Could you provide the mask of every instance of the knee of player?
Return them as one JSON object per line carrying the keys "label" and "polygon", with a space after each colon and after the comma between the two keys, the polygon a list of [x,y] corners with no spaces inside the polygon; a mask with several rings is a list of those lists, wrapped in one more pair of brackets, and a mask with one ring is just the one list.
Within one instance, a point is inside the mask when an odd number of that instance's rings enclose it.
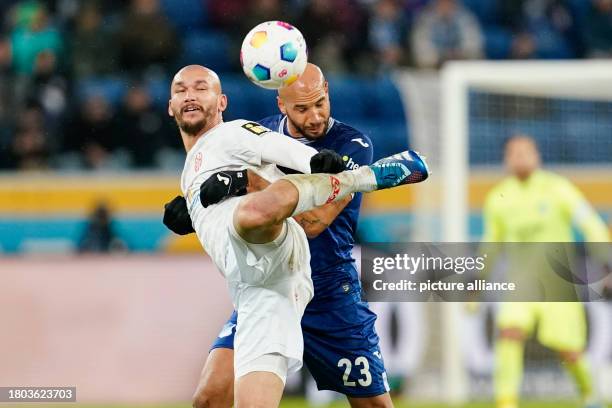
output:
{"label": "knee of player", "polygon": [[267,208],[259,203],[257,203],[253,200],[244,199],[238,206],[235,213],[235,222],[241,227],[248,230],[270,225],[276,222],[276,218],[272,208]]}

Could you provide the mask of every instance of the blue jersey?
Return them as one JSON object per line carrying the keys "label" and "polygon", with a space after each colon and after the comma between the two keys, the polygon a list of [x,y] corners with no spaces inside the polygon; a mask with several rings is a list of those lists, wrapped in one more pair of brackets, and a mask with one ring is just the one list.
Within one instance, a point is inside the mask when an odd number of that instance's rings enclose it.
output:
{"label": "blue jersey", "polygon": [[[332,304],[338,306],[348,303],[359,301],[361,290],[352,252],[362,197],[358,192],[328,228],[315,238],[309,240],[311,259],[312,278],[315,290],[313,299],[308,307],[315,310],[319,306],[328,309]],[[330,117],[327,134],[318,140],[310,140],[302,137],[298,140],[318,150],[325,149],[333,150],[343,156],[347,169],[354,169],[362,165],[371,164],[373,153],[372,143],[368,137],[354,128]],[[262,119],[258,123],[272,130],[289,136],[286,116],[279,114]]]}

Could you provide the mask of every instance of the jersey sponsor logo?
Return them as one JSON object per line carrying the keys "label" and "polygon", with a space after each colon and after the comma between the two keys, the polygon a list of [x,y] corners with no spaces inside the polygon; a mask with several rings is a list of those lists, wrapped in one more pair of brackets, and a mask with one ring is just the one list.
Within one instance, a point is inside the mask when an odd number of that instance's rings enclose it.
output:
{"label": "jersey sponsor logo", "polygon": [[195,172],[198,172],[201,167],[202,161],[202,153],[200,152],[199,151],[196,155],[195,159],[194,168]]}
{"label": "jersey sponsor logo", "polygon": [[352,142],[356,142],[362,146],[362,147],[366,148],[370,146],[369,143],[365,142],[364,142],[363,138],[355,138],[351,139]]}
{"label": "jersey sponsor logo", "polygon": [[350,170],[354,170],[360,167],[358,163],[354,162],[352,158],[350,156],[344,155],[343,158],[344,163],[345,161],[346,168]]}
{"label": "jersey sponsor logo", "polygon": [[332,189],[332,191],[330,195],[326,201],[326,204],[331,202],[336,199],[338,195],[340,192],[340,183],[339,179],[334,176],[329,175]]}
{"label": "jersey sponsor logo", "polygon": [[271,131],[271,130],[257,123],[253,122],[248,122],[244,124],[241,127],[258,136]]}

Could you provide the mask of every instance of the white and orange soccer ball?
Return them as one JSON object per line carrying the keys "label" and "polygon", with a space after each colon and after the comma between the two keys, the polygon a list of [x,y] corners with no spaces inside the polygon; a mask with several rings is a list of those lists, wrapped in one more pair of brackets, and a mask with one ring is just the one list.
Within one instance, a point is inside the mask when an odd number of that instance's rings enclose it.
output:
{"label": "white and orange soccer ball", "polygon": [[297,28],[285,22],[279,21],[269,21],[260,24],[253,28],[244,38],[241,49],[240,58],[244,73],[252,82],[261,87],[269,89],[275,89],[292,84],[303,72],[307,63],[307,50],[304,38]]}

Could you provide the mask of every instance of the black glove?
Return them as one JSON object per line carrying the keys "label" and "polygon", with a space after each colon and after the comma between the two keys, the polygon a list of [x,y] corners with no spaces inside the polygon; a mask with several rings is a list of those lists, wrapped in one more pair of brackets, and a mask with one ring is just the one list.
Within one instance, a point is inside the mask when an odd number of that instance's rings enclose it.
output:
{"label": "black glove", "polygon": [[177,234],[184,235],[195,232],[192,225],[192,222],[189,215],[185,198],[181,196],[177,196],[171,201],[164,205],[164,211],[163,222],[166,227]]}
{"label": "black glove", "polygon": [[245,195],[247,191],[248,180],[247,171],[245,168],[244,170],[232,171],[223,171],[215,173],[202,184],[200,190],[200,201],[204,207],[217,203],[228,197]]}
{"label": "black glove", "polygon": [[337,153],[331,150],[323,149],[313,156],[310,161],[311,173],[327,173],[336,174],[345,170],[346,170],[345,164],[341,156]]}

